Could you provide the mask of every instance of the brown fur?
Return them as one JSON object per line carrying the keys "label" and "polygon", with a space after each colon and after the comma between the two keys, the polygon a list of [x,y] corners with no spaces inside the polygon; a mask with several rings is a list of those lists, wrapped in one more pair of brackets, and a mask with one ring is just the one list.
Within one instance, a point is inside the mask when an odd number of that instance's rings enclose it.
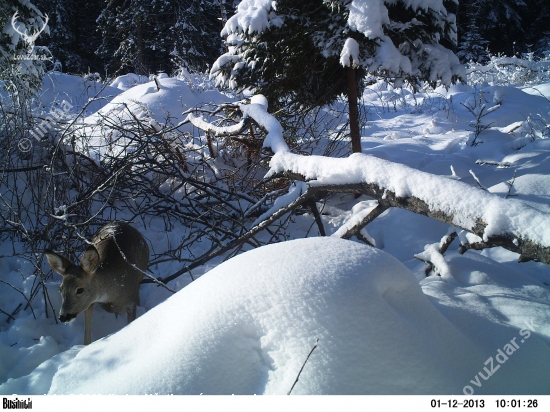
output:
{"label": "brown fur", "polygon": [[[64,277],[61,285],[62,305],[59,315],[60,321],[67,322],[73,320],[80,312],[85,312],[85,325],[84,344],[91,344],[91,320],[93,304],[97,301],[106,312],[126,312],[128,324],[136,318],[136,307],[139,303],[139,286],[144,274],[131,265],[133,265],[145,272],[149,262],[149,249],[144,238],[135,228],[124,222],[111,222],[100,229],[97,235],[92,240],[93,245],[88,246],[80,260],[80,266],[76,265],[68,259],[51,251],[44,251],[51,268]],[[121,255],[120,249],[126,258]]]}

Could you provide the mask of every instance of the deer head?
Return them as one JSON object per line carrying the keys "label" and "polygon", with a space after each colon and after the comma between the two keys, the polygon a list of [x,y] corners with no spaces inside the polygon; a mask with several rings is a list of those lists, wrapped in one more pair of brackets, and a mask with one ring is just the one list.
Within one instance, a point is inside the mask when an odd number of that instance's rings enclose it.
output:
{"label": "deer head", "polygon": [[38,37],[45,29],[49,20],[49,17],[46,13],[44,24],[42,28],[31,35],[29,34],[27,28],[24,33],[17,28],[16,22],[18,15],[18,11],[13,15],[11,23],[13,28],[22,38],[27,44],[27,50],[29,54],[33,51],[35,42]]}

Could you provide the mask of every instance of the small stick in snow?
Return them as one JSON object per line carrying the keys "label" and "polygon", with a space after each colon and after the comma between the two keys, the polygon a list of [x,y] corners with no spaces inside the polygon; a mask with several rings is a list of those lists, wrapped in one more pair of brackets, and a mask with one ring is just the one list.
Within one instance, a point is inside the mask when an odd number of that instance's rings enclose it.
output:
{"label": "small stick in snow", "polygon": [[506,182],[509,187],[509,189],[507,195],[504,197],[507,198],[517,196],[517,194],[511,194],[511,191],[513,187],[516,177],[517,170],[515,170],[514,173],[514,175],[511,181],[508,181]]}
{"label": "small stick in snow", "polygon": [[[443,237],[440,242],[438,252],[443,258],[447,250],[450,245],[458,235],[455,230]],[[425,275],[429,276],[430,272],[434,271],[437,272],[437,267],[426,255],[420,254],[413,256],[419,260],[423,261],[427,265],[425,269]]]}
{"label": "small stick in snow", "polygon": [[157,91],[160,91],[161,89],[161,87],[158,79],[157,76],[153,76],[155,77],[153,78],[155,82],[157,89]]}
{"label": "small stick in snow", "polygon": [[312,348],[304,362],[291,388],[287,394],[288,395],[290,395],[292,391],[299,379],[300,375],[306,364],[309,358],[317,346],[319,340],[318,337],[315,344]]}
{"label": "small stick in snow", "polygon": [[483,186],[478,178],[473,171],[473,170],[470,169],[469,172],[471,174],[478,185],[482,190],[487,191],[487,189]]}
{"label": "small stick in snow", "polygon": [[485,165],[496,166],[499,168],[509,168],[511,165],[511,163],[507,162],[500,162],[494,161],[477,159],[475,163],[479,165]]}
{"label": "small stick in snow", "polygon": [[326,236],[326,232],[322,221],[321,216],[317,207],[316,200],[312,199],[308,202],[306,202],[310,208],[313,215],[316,223],[318,227],[319,233],[322,236]]}
{"label": "small stick in snow", "polygon": [[14,320],[15,321],[14,315],[18,313],[22,305],[22,303],[20,303],[14,311],[10,314],[0,309],[0,312],[4,314],[9,318],[5,319],[8,324],[10,320]]}

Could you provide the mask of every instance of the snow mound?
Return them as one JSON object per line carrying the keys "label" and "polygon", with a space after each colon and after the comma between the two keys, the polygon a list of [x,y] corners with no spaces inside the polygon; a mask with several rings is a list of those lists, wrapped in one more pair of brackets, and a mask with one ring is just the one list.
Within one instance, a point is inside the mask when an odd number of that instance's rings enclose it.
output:
{"label": "snow mound", "polygon": [[199,92],[194,91],[187,81],[174,78],[163,78],[136,85],[126,90],[106,105],[96,114],[85,119],[85,122],[95,124],[100,118],[110,116],[116,118],[126,118],[130,119],[134,117],[138,119],[152,118],[164,125],[168,118],[175,124],[182,120],[182,112],[190,108],[206,103],[222,103],[227,101],[228,97],[215,90]]}
{"label": "snow mound", "polygon": [[523,89],[524,92],[530,94],[534,95],[541,96],[541,95],[547,98],[550,98],[550,83],[546,83],[531,87],[527,87]]}
{"label": "snow mound", "polygon": [[76,126],[76,134],[80,136],[77,147],[89,157],[98,161],[107,153],[111,156],[122,156],[133,150],[132,146],[134,142],[130,139],[121,136],[120,130],[131,130],[137,127],[139,121],[141,125],[156,131],[162,130],[164,126],[181,125],[177,128],[178,133],[187,132],[193,134],[193,126],[189,124],[179,125],[184,119],[182,113],[195,107],[211,103],[216,104],[227,102],[230,98],[216,90],[198,90],[188,81],[175,78],[168,78],[163,76],[143,84],[139,84],[121,93],[95,113],[85,118],[83,123]]}
{"label": "snow mound", "polygon": [[[318,338],[318,346],[309,359],[292,394],[434,393],[459,393],[486,358],[481,351],[437,311],[424,294],[411,272],[389,254],[354,242],[331,238],[310,238],[266,246],[236,257],[217,267],[119,332],[83,348],[72,357],[59,355],[37,370],[42,380],[53,375],[52,370],[57,358],[57,369],[48,393],[213,394],[284,394],[289,391],[310,350]],[[29,388],[24,380],[9,380],[3,389]]]}
{"label": "snow mound", "polygon": [[498,193],[505,195],[509,192],[513,196],[528,203],[534,207],[546,213],[550,213],[550,180],[547,175],[539,174],[527,174],[522,176],[518,176],[513,182],[512,190],[510,190],[509,184],[505,182],[500,183],[488,189],[493,193]]}
{"label": "snow mound", "polygon": [[85,113],[93,113],[97,111],[111,100],[115,96],[122,92],[118,89],[110,86],[106,86],[98,82],[85,79],[81,77],[55,72],[51,72],[44,76],[40,98],[43,106],[48,107],[62,106],[62,110],[66,111],[67,105],[60,105],[64,101],[70,104],[71,112],[75,114],[80,113],[83,108],[86,107]]}
{"label": "snow mound", "polygon": [[132,73],[128,73],[128,74],[116,77],[110,84],[110,86],[121,90],[126,91],[140,84],[147,83],[150,79],[146,76]]}

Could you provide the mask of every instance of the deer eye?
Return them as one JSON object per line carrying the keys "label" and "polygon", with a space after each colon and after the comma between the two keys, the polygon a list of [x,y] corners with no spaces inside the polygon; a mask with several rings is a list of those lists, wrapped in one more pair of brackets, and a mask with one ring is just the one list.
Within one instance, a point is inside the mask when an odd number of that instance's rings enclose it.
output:
{"label": "deer eye", "polygon": [[83,293],[84,292],[84,288],[80,287],[76,289],[76,294],[79,295]]}

